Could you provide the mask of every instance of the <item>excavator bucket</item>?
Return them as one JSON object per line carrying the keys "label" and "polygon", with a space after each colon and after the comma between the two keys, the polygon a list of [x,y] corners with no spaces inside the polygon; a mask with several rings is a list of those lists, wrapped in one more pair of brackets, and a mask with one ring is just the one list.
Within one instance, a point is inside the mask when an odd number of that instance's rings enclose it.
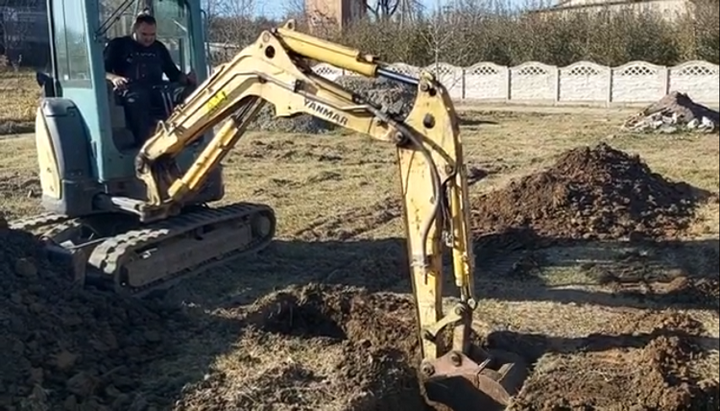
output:
{"label": "excavator bucket", "polygon": [[427,399],[438,411],[498,411],[506,409],[511,399],[520,389],[528,373],[527,367],[522,360],[511,354],[502,352],[488,352],[477,348],[481,362],[473,361],[470,357],[455,351],[446,354],[436,360],[423,364],[421,370],[426,378],[424,383]]}

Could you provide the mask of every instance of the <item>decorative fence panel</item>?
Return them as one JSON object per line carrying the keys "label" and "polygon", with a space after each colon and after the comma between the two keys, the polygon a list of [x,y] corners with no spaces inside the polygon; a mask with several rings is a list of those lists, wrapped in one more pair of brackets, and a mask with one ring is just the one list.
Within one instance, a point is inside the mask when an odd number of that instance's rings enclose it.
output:
{"label": "decorative fence panel", "polygon": [[[605,104],[652,103],[672,91],[687,93],[692,99],[700,103],[712,105],[720,104],[720,66],[704,61],[689,61],[673,67],[664,67],[641,61],[633,61],[618,67],[608,67],[585,61],[580,61],[565,67],[556,67],[537,62],[527,62],[514,67],[507,67],[488,62],[481,62],[468,67],[457,67],[443,62],[422,68],[400,63],[392,64],[392,70],[411,76],[417,76],[422,69],[435,73],[448,90],[453,99],[463,101],[491,102]],[[313,67],[314,71],[324,77],[335,80],[339,77],[356,74],[325,64],[319,64]]]}

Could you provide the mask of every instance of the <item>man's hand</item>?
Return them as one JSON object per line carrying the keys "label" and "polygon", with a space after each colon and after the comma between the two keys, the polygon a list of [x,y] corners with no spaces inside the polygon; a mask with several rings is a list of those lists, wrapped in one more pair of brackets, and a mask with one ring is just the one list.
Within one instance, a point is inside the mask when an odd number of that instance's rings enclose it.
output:
{"label": "man's hand", "polygon": [[193,85],[193,86],[197,85],[197,78],[195,73],[193,69],[190,72],[185,75],[184,74],[184,78],[186,85]]}
{"label": "man's hand", "polygon": [[106,78],[112,83],[115,90],[123,90],[127,87],[128,79],[124,77],[112,74],[108,74]]}

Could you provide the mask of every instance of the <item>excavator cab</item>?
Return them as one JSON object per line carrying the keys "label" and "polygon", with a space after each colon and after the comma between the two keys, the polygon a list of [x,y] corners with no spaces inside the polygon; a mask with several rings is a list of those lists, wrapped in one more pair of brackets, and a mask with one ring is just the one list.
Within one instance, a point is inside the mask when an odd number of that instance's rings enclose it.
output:
{"label": "excavator cab", "polygon": [[[209,76],[206,49],[204,13],[197,1],[183,0],[75,0],[57,1],[47,0],[51,52],[50,73],[38,75],[38,82],[42,83],[45,97],[37,118],[37,142],[41,164],[50,162],[49,167],[41,167],[41,173],[50,173],[42,179],[43,185],[43,205],[47,211],[76,216],[108,210],[108,204],[98,205],[95,194],[101,192],[135,198],[144,190],[135,179],[134,159],[140,148],[126,122],[125,110],[105,77],[103,52],[110,39],[131,34],[134,18],[141,13],[149,13],[157,19],[157,39],[167,46],[176,65],[185,73],[193,71],[199,84]],[[207,140],[202,137],[178,157],[178,165],[182,168],[190,165]],[[214,188],[200,196],[200,202],[217,199],[222,196],[220,175],[217,171],[209,182]],[[162,107],[147,107],[158,124],[168,117],[174,107],[168,103]],[[164,92],[164,85],[158,85],[160,93]]]}

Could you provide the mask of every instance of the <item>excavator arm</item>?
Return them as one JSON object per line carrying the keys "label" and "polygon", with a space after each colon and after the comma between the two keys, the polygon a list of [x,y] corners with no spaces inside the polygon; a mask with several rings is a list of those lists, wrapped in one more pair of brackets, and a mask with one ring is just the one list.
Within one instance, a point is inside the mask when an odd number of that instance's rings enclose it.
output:
{"label": "excavator arm", "polygon": [[[372,56],[295,31],[291,20],[284,27],[262,32],[258,39],[227,63],[222,65],[181,104],[141,149],[136,159],[136,173],[147,186],[147,208],[157,211],[155,215],[165,215],[182,206],[184,200],[198,191],[209,174],[235,146],[247,127],[265,103],[273,104],[277,116],[287,117],[305,113],[396,146],[410,266],[420,332],[419,338],[422,357],[421,374],[436,385],[425,385],[428,398],[456,409],[479,409],[480,404],[506,404],[510,394],[498,372],[489,373],[491,362],[488,356],[477,362],[471,359],[470,335],[473,310],[477,307],[473,282],[474,260],[469,233],[468,187],[457,116],[447,91],[430,73],[424,72],[416,79],[394,73]],[[308,60],[325,62],[370,77],[384,76],[417,85],[417,98],[408,116],[402,119],[313,72]],[[454,275],[460,296],[458,304],[445,314],[442,304],[443,288],[443,250],[452,249]],[[174,162],[174,158],[211,128],[223,123],[219,130],[190,167],[182,173]],[[453,329],[451,347],[444,347],[443,330]],[[467,390],[467,397],[460,394],[460,388]]]}

